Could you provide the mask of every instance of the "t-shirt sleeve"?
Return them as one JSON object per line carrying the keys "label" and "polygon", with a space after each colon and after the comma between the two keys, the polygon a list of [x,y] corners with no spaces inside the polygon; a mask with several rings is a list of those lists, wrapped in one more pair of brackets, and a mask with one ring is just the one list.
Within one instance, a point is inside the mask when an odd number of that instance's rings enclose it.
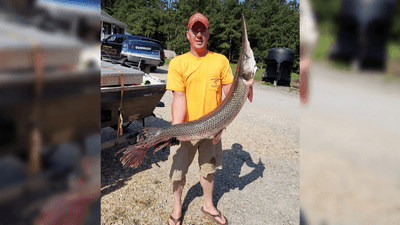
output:
{"label": "t-shirt sleeve", "polygon": [[168,70],[167,81],[166,89],[168,90],[175,91],[185,91],[183,78],[181,71],[180,70],[180,64],[178,59],[176,58],[170,61]]}
{"label": "t-shirt sleeve", "polygon": [[224,85],[229,84],[233,82],[233,76],[231,67],[229,63],[229,61],[224,55],[223,60],[223,68],[221,76],[221,84]]}

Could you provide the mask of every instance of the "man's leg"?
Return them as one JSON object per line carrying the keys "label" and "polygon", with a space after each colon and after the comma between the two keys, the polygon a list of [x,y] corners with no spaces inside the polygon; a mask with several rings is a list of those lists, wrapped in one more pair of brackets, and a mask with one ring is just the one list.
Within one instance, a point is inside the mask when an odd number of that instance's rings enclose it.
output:
{"label": "man's leg", "polygon": [[[183,176],[181,180],[179,181],[172,181],[173,190],[174,204],[174,208],[172,213],[171,214],[172,217],[176,219],[180,218],[182,214],[182,207],[181,198],[183,190],[186,180],[186,176]],[[173,225],[174,224],[172,220],[170,218],[169,223],[171,225]],[[178,222],[177,225],[179,224],[180,225],[180,222]]]}
{"label": "man's leg", "polygon": [[[193,160],[195,155],[197,146],[196,146],[190,142],[181,142],[180,146],[173,146],[170,148],[171,152],[170,157],[172,158],[171,161],[170,180],[171,178],[173,188],[174,208],[171,214],[172,218],[178,219],[182,216],[182,207],[181,198],[183,190],[186,180],[186,175],[189,166]],[[170,218],[169,223],[170,225],[174,224]],[[179,221],[176,225],[182,225]]]}
{"label": "man's leg", "polygon": [[[220,140],[216,145],[213,144],[212,139],[203,139],[199,144],[199,159],[200,171],[201,175],[200,178],[200,183],[203,189],[204,197],[204,203],[203,210],[208,213],[212,215],[218,215],[218,210],[214,207],[212,199],[213,192],[214,186],[214,174],[217,168],[222,168],[222,144]],[[222,217],[215,217],[215,220],[223,224],[226,222],[226,218],[222,214]]]}
{"label": "man's leg", "polygon": [[[212,199],[213,190],[214,186],[214,174],[212,173],[210,174],[208,174],[207,177],[200,176],[200,183],[203,189],[204,197],[204,204],[203,209],[204,211],[213,215],[218,215],[218,210],[214,207]],[[222,218],[218,217],[215,217],[216,220],[223,224],[226,222],[225,216],[222,215]]]}

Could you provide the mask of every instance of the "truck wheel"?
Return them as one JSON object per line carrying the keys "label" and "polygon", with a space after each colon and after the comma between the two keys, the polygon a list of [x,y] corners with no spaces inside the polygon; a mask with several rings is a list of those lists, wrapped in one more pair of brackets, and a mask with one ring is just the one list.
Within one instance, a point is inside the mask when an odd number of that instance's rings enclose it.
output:
{"label": "truck wheel", "polygon": [[154,72],[157,68],[157,66],[154,66],[150,67],[150,72]]}

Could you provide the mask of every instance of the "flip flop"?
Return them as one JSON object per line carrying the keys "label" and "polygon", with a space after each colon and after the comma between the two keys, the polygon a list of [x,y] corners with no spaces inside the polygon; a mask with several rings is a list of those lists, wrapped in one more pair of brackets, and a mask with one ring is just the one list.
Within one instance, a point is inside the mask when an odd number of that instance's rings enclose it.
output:
{"label": "flip flop", "polygon": [[[181,217],[177,219],[173,218],[171,214],[169,219],[171,219],[174,223],[175,225],[179,222],[181,222],[181,225],[182,223],[181,219],[182,221],[182,217]],[[169,225],[169,221],[168,220],[168,225]]]}
{"label": "flip flop", "polygon": [[[201,210],[203,213],[209,216],[211,216],[211,217],[217,224],[222,225],[228,225],[228,221],[226,217],[221,214],[222,213],[218,210],[217,209],[218,213],[217,215],[213,215],[209,213],[204,211],[202,206]],[[222,220],[222,215],[225,218],[226,222],[223,224],[215,219],[215,217],[220,217]]]}

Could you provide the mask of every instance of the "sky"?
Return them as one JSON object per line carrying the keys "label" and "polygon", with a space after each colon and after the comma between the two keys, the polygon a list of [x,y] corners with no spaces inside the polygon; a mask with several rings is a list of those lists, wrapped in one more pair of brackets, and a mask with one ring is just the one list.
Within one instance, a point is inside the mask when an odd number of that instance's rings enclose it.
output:
{"label": "sky", "polygon": [[95,10],[100,11],[100,0],[38,0],[39,3],[48,3],[60,6],[75,8],[81,9],[84,10],[97,11]]}
{"label": "sky", "polygon": [[[61,6],[65,6],[69,7],[82,9],[87,10],[100,10],[100,1],[102,0],[38,0],[38,2],[47,3],[52,3]],[[245,0],[239,0],[239,2],[243,2]],[[301,0],[296,0],[297,3],[301,2],[299,1]]]}
{"label": "sky", "polygon": [[[296,0],[297,3],[300,3],[300,0]],[[243,2],[245,0],[239,0],[239,2]]]}

